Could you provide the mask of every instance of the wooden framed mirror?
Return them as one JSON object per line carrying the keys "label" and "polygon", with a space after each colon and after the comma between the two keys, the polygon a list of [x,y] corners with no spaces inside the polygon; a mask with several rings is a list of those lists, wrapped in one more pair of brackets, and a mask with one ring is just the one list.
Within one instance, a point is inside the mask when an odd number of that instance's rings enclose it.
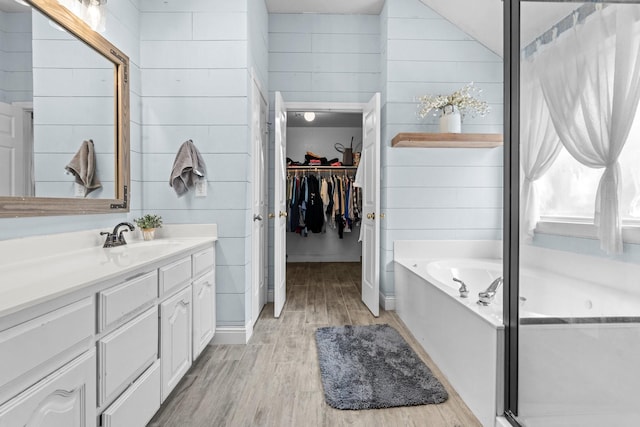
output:
{"label": "wooden framed mirror", "polygon": [[[11,102],[10,95],[0,87],[0,171],[0,217],[17,217],[116,213],[129,211],[130,164],[129,79],[129,59],[126,55],[56,0],[24,0],[32,9],[25,11],[27,21],[32,18],[32,102]],[[94,153],[92,167],[95,171],[95,178],[101,185],[97,191],[86,192],[86,187],[76,184],[76,175],[66,168],[89,140]],[[27,123],[30,105],[31,128],[30,143],[26,142],[29,129],[27,125],[16,126],[16,106],[22,107]],[[17,151],[1,139],[22,134],[25,144]],[[5,114],[6,108],[13,108],[14,116]],[[83,187],[86,193],[79,192]]]}

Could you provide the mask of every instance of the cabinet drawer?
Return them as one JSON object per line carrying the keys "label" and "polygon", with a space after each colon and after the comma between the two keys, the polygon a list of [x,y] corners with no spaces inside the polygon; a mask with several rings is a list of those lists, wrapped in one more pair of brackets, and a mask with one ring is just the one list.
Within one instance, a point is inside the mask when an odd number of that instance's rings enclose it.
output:
{"label": "cabinet drawer", "polygon": [[160,295],[166,295],[173,289],[185,284],[190,280],[192,271],[191,256],[182,259],[159,269],[159,281]]}
{"label": "cabinet drawer", "polygon": [[91,349],[87,352],[34,385],[0,407],[0,426],[90,426],[95,424],[96,417],[95,396],[95,350]]}
{"label": "cabinet drawer", "polygon": [[98,357],[99,365],[98,390],[99,406],[103,406],[124,389],[145,369],[157,358],[158,342],[158,311],[155,306],[108,335],[98,342]]}
{"label": "cabinet drawer", "polygon": [[157,269],[151,272],[108,289],[99,293],[98,302],[99,324],[100,333],[101,332],[124,317],[157,298],[158,294],[158,278]]}
{"label": "cabinet drawer", "polygon": [[215,262],[215,255],[214,248],[212,247],[205,250],[199,252],[192,255],[193,271],[193,277],[195,278],[213,267]]}
{"label": "cabinet drawer", "polygon": [[69,349],[76,348],[76,354],[80,354],[83,341],[86,341],[87,347],[95,332],[95,313],[93,297],[89,297],[16,326],[0,333],[0,353],[2,361],[0,365],[0,386],[4,385],[37,367],[49,361],[57,361],[69,350],[71,358],[73,352]]}
{"label": "cabinet drawer", "polygon": [[102,427],[119,427],[123,426],[134,427],[144,427],[151,419],[160,406],[160,390],[161,386],[160,371],[160,361],[158,360],[142,375],[102,414]]}

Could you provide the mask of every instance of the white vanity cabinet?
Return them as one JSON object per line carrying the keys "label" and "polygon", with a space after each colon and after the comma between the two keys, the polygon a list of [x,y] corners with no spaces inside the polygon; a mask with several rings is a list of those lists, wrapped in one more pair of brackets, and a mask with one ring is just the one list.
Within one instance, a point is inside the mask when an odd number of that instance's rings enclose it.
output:
{"label": "white vanity cabinet", "polygon": [[96,358],[92,343],[95,331],[95,308],[92,297],[83,299],[40,315],[32,319],[0,332],[0,396],[12,398],[0,405],[0,426],[45,426],[49,427],[90,426],[96,419]]}
{"label": "white vanity cabinet", "polygon": [[[213,337],[215,330],[215,250],[212,238],[186,238],[172,241],[174,249],[168,250],[157,244],[159,255],[153,256],[152,246],[137,246],[118,248],[127,260],[137,262],[135,267],[120,271],[117,266],[106,264],[103,277],[98,262],[86,281],[72,284],[74,290],[47,300],[33,294],[34,303],[29,307],[0,314],[0,427],[27,426],[52,427],[144,427]],[[44,266],[30,286],[47,291],[51,288],[39,284],[42,279],[54,280]],[[62,272],[58,283],[67,283],[60,262],[50,270]],[[103,261],[106,251],[96,247],[95,252],[98,261]],[[19,275],[9,276],[4,272],[13,282],[19,282]],[[114,257],[121,262],[124,257]]]}

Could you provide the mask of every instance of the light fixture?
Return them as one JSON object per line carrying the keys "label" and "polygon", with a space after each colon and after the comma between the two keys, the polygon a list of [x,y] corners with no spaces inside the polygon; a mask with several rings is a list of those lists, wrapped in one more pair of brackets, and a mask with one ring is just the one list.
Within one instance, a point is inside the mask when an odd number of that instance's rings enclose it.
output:
{"label": "light fixture", "polygon": [[304,115],[304,119],[308,122],[312,122],[315,118],[315,113],[313,112],[305,112]]}
{"label": "light fixture", "polygon": [[59,0],[57,2],[72,12],[81,19],[92,29],[97,32],[104,32],[106,27],[106,7],[107,0]]}

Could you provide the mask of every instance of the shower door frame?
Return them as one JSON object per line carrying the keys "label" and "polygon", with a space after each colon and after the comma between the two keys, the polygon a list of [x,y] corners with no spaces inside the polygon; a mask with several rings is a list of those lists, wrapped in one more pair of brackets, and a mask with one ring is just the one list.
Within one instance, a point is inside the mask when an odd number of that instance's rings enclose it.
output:
{"label": "shower door frame", "polygon": [[[518,410],[518,378],[519,302],[519,266],[520,256],[519,252],[520,176],[520,157],[519,153],[520,139],[520,17],[521,3],[529,1],[556,3],[586,3],[590,0],[503,0],[504,41],[504,123],[504,189],[503,200],[504,204],[503,227],[503,276],[505,280],[503,299],[503,318],[505,327],[504,416],[512,426],[522,427],[517,420]],[[640,0],[610,0],[606,1],[593,0],[598,3],[640,3]]]}
{"label": "shower door frame", "polygon": [[503,290],[503,320],[505,327],[505,362],[504,381],[505,387],[504,404],[505,418],[514,426],[521,426],[516,420],[518,412],[518,361],[519,307],[518,303],[519,293],[519,174],[520,90],[520,0],[504,0],[503,5],[504,33],[504,118],[504,156],[503,167],[504,197],[503,204],[505,211],[503,217],[503,276],[505,283]]}

